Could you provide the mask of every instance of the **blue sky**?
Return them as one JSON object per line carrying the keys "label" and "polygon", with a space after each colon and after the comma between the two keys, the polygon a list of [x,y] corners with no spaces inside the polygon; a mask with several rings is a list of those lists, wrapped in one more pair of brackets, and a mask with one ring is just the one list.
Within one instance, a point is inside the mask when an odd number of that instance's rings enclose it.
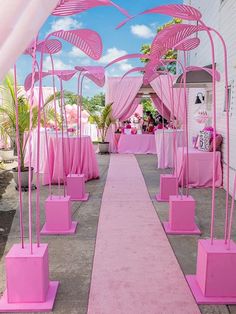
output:
{"label": "blue sky", "polygon": [[[127,53],[136,53],[140,51],[140,47],[145,43],[151,43],[155,34],[157,27],[171,20],[171,17],[162,15],[152,14],[140,16],[134,19],[118,30],[114,29],[120,22],[124,20],[124,16],[119,11],[113,7],[99,7],[87,11],[81,14],[67,17],[58,17],[50,16],[39,32],[39,38],[42,39],[50,32],[59,29],[70,29],[85,28],[97,31],[101,36],[103,43],[103,57],[98,61],[94,61],[88,58],[76,48],[64,42],[62,52],[54,56],[55,67],[58,69],[67,69],[72,68],[76,65],[104,65],[116,58]],[[114,0],[114,2],[127,10],[132,16],[146,10],[161,5],[173,3],[182,3],[182,0]],[[141,65],[139,60],[128,60],[113,66],[109,69],[107,75],[112,76],[120,76],[133,67]],[[18,79],[20,84],[23,84],[25,76],[31,71],[31,60],[29,56],[21,56],[17,62],[18,70]],[[97,87],[89,81],[85,81],[83,90],[84,96],[91,96],[102,91],[102,89]],[[76,80],[72,79],[71,81],[64,84],[66,90],[76,91]],[[50,69],[50,63],[47,56],[44,63],[45,69]],[[50,79],[44,79],[44,86],[51,86]]]}

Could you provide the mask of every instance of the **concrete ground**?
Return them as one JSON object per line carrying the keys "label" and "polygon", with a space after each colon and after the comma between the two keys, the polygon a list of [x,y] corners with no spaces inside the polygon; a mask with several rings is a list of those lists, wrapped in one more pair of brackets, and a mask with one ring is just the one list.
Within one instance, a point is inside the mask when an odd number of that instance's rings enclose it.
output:
{"label": "concrete ground", "polygon": [[[86,183],[86,188],[90,195],[89,201],[84,203],[76,202],[73,203],[73,219],[79,221],[79,224],[75,235],[67,236],[43,236],[41,241],[49,244],[49,254],[50,276],[51,280],[59,280],[60,284],[53,313],[58,314],[83,314],[87,313],[87,307],[90,283],[98,220],[99,216],[101,200],[106,179],[109,162],[109,155],[98,156],[98,160],[100,172],[100,179],[90,181]],[[17,209],[18,198],[13,179],[0,200],[0,210],[5,211]],[[9,235],[5,253],[11,248],[12,244],[19,242],[19,215],[17,210],[12,226],[11,231]],[[4,258],[0,260],[0,294],[5,290],[5,281]],[[44,201],[48,195],[48,187],[41,187],[41,210],[42,214],[41,221],[41,225],[43,225],[44,217]],[[25,225],[27,225],[27,193],[24,193],[24,201]],[[37,192],[33,191],[33,201]],[[25,230],[25,236],[28,237],[28,230]]]}
{"label": "concrete ground", "polygon": [[[76,234],[72,236],[57,236],[43,237],[41,241],[49,243],[50,269],[50,278],[53,280],[59,280],[60,284],[53,314],[85,314],[87,311],[87,307],[96,236],[101,200],[104,188],[109,162],[109,155],[97,155],[100,171],[100,179],[91,181],[86,183],[86,187],[90,194],[90,200],[86,203],[73,203],[73,218],[79,221],[78,229]],[[136,156],[145,179],[147,187],[158,215],[162,221],[168,219],[168,204],[164,203],[158,203],[153,199],[158,190],[159,176],[163,171],[156,170],[156,156],[152,155],[139,155]],[[169,240],[184,273],[187,274],[195,273],[197,245],[198,236],[168,236]],[[209,236],[209,232],[211,201],[211,193],[209,189],[191,189],[191,193],[197,201],[197,223],[203,233],[201,237],[205,238]],[[13,181],[11,181],[7,188],[5,193],[0,200],[0,211],[17,210],[18,202],[17,192],[15,190]],[[223,231],[223,223],[224,201],[225,193],[223,189],[218,189],[216,197],[217,199],[216,218],[216,237],[222,237]],[[236,314],[236,306],[200,306],[202,314]],[[9,250],[13,243],[19,242],[19,215],[17,211],[14,218],[10,234],[9,233],[5,254]],[[4,257],[0,261],[0,293],[2,293],[5,287]],[[41,202],[42,215],[41,220],[43,225],[44,217],[43,212],[44,201],[48,195],[48,187],[42,187]],[[27,194],[24,192],[24,202],[25,222],[27,222]],[[234,239],[236,239],[236,230],[234,229]],[[35,191],[33,191],[33,200],[35,197]],[[25,235],[27,237],[27,229]]]}
{"label": "concrete ground", "polygon": [[[143,174],[150,196],[153,201],[153,204],[161,221],[168,221],[168,210],[169,208],[168,203],[156,203],[155,196],[159,189],[159,180],[160,174],[171,172],[168,170],[157,170],[156,168],[157,160],[155,155],[136,155],[138,162]],[[197,243],[199,236],[176,236],[170,235],[168,238],[184,274],[194,274],[196,271]],[[211,209],[211,189],[190,189],[190,193],[196,201],[196,222],[202,232],[201,238],[205,238],[209,237]],[[215,225],[215,237],[222,238],[224,233],[224,228],[223,224],[224,220],[225,192],[223,189],[217,189],[216,194]],[[201,305],[200,308],[202,314],[236,314],[236,306],[227,306],[223,305],[217,306]],[[236,240],[236,229],[234,226],[233,233],[234,240]]]}

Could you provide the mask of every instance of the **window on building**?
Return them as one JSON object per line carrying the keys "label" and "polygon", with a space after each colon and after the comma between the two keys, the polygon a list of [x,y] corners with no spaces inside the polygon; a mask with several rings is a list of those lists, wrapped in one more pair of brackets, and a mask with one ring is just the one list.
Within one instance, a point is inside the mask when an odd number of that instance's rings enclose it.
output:
{"label": "window on building", "polygon": [[[233,83],[232,82],[229,86],[228,84],[227,94],[228,94],[229,110],[230,111],[232,103],[232,97],[233,99],[232,95],[233,93],[232,91],[233,87]],[[226,112],[226,100],[225,98],[224,105],[224,112]]]}

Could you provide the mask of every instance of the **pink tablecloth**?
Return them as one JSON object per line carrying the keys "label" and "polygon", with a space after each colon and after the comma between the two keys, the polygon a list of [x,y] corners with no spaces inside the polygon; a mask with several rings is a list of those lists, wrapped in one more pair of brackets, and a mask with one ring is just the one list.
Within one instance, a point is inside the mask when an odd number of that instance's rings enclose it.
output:
{"label": "pink tablecloth", "polygon": [[155,137],[153,134],[139,134],[131,135],[121,134],[120,137],[118,144],[118,153],[122,153],[143,154],[156,154],[156,150]]}
{"label": "pink tablecloth", "polygon": [[[82,156],[82,173],[85,174],[85,179],[88,180],[99,177],[99,173],[98,166],[95,153],[91,139],[89,136],[83,136],[81,144]],[[60,136],[57,142],[56,136],[49,136],[49,158],[52,183],[57,183],[59,175],[61,182],[63,179],[63,164],[62,143],[62,139]],[[75,137],[63,138],[64,143],[64,156],[65,174],[66,176],[70,173],[76,174],[79,173],[79,138]],[[49,183],[49,171],[48,162],[45,162],[43,177],[43,184],[45,185]]]}
{"label": "pink tablecloth", "polygon": [[[189,187],[212,187],[212,182],[213,174],[212,170],[213,166],[213,152],[204,152],[193,148],[189,148]],[[184,185],[186,185],[186,149],[184,152],[184,160],[183,157],[183,148],[179,147],[177,150],[177,173],[179,180],[180,185],[182,176],[184,174]],[[222,175],[221,156],[221,152],[216,152],[216,167],[215,171],[216,177],[216,187],[220,187],[222,184]]]}
{"label": "pink tablecloth", "polygon": [[163,130],[158,130],[155,132],[156,150],[156,151],[158,159],[158,168],[163,168],[161,169],[168,168],[173,168],[173,162],[174,158],[173,153],[173,145],[174,135],[176,139],[175,144],[176,142],[176,150],[177,148],[178,147],[183,146],[183,130],[164,130],[164,137],[163,134]]}

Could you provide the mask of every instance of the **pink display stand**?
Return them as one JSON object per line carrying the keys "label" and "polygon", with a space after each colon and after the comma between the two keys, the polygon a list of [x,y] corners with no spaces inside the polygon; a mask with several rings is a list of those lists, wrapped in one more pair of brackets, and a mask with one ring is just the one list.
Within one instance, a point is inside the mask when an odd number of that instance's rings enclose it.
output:
{"label": "pink display stand", "polygon": [[198,246],[197,269],[196,275],[190,275],[186,276],[187,281],[198,304],[236,304],[236,245],[232,240],[230,243],[230,250],[223,240],[214,240],[213,246],[210,239],[202,240],[204,239],[198,241]]}
{"label": "pink display stand", "polygon": [[84,174],[71,174],[67,176],[67,193],[71,198],[72,201],[87,201],[89,197],[89,193],[86,193],[85,188],[85,178]]}
{"label": "pink display stand", "polygon": [[163,223],[164,228],[167,234],[201,234],[201,232],[195,223],[195,201],[192,196],[181,196],[171,195],[169,198],[169,221]]}
{"label": "pink display stand", "polygon": [[3,296],[0,301],[0,312],[14,312],[37,311],[48,311],[52,310],[54,303],[59,283],[56,281],[49,282],[49,275],[48,250],[48,244],[40,244],[39,248],[37,244],[33,244],[33,253],[31,253],[29,244],[26,244],[23,250],[20,244],[14,244],[5,259],[6,267],[6,282],[7,288]]}
{"label": "pink display stand", "polygon": [[175,176],[171,174],[162,174],[160,177],[160,192],[157,196],[156,194],[156,200],[159,202],[168,202],[169,200],[169,196],[172,195],[178,195],[178,178]]}
{"label": "pink display stand", "polygon": [[75,234],[77,226],[77,222],[72,220],[71,204],[71,200],[70,196],[49,196],[45,202],[45,217],[46,221],[41,231],[41,234]]}

